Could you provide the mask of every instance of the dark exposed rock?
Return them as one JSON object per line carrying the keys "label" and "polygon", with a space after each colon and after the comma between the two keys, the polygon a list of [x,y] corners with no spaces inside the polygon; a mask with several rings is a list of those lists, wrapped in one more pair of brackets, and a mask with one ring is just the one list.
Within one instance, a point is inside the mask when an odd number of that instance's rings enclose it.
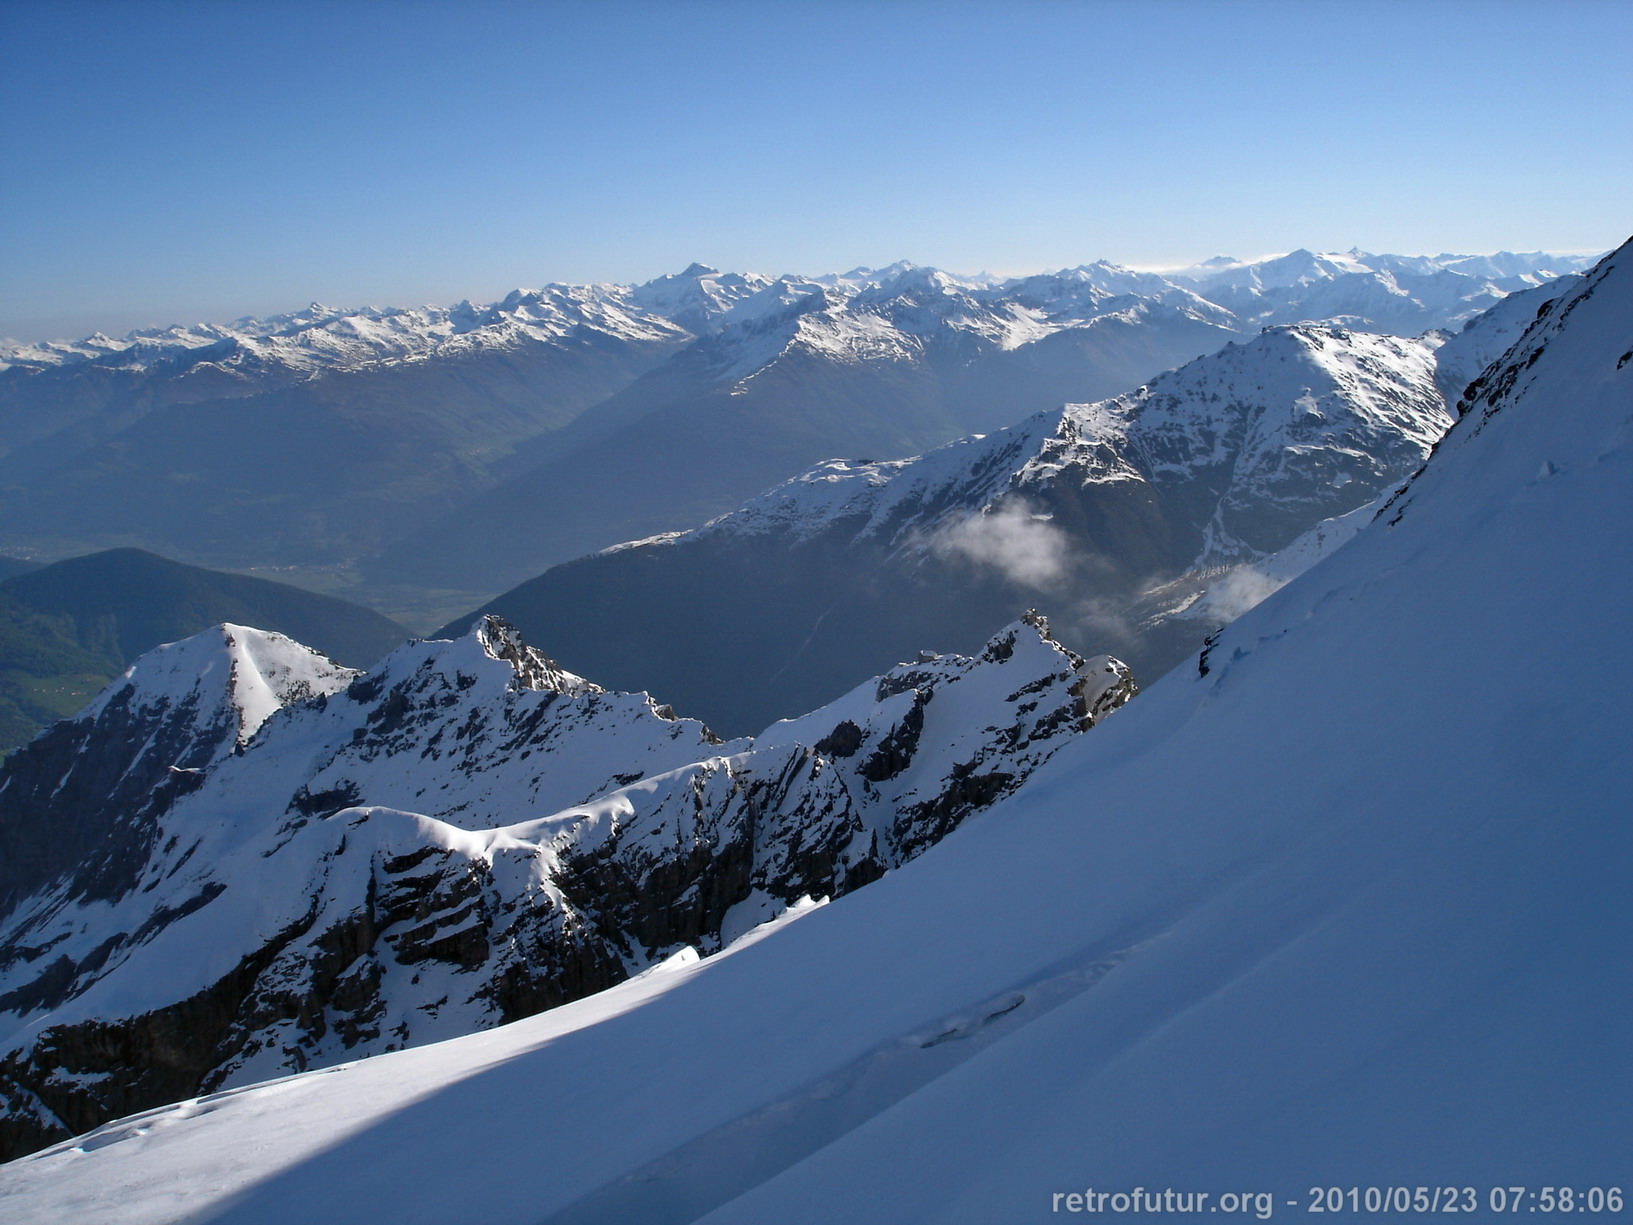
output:
{"label": "dark exposed rock", "polygon": [[847,719],[840,722],[829,735],[817,742],[813,747],[815,752],[834,757],[848,757],[854,755],[862,744],[863,736],[861,729],[854,723]]}
{"label": "dark exposed rock", "polygon": [[[912,706],[897,726],[882,740],[860,768],[861,775],[873,783],[882,782],[899,774],[911,764],[924,725],[924,708],[933,694],[933,690],[916,689]],[[1007,653],[994,657],[1001,662],[1011,656]],[[1012,653],[1012,645],[1004,649]]]}

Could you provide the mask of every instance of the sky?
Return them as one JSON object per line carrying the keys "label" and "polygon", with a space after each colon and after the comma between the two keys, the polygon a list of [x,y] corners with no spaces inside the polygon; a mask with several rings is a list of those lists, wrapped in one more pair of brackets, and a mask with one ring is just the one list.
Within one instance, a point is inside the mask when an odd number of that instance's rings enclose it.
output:
{"label": "sky", "polygon": [[344,306],[495,300],[517,285],[648,279],[698,261],[741,271],[816,273],[907,259],[963,272],[1023,273],[1102,259],[1145,267],[1307,248],[1412,253],[1606,249],[1633,232],[1633,5],[1623,0],[1207,0],[1008,0],[1001,4],[902,0],[432,3],[410,0],[124,0],[120,4],[0,0],[0,335],[28,341],[285,311],[317,301]]}

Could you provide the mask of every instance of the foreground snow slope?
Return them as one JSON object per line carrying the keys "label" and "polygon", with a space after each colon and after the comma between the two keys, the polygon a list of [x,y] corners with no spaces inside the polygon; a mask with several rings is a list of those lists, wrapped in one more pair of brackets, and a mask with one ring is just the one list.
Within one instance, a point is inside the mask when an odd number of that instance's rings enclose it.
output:
{"label": "foreground snow slope", "polygon": [[20,1221],[767,1222],[1014,1222],[1050,1219],[1054,1192],[1143,1187],[1275,1193],[1278,1212],[1315,1184],[1622,1185],[1633,1179],[1633,1052],[1627,1044],[1630,826],[1628,577],[1608,560],[1633,555],[1633,251],[1623,247],[1547,314],[1508,355],[1419,479],[1355,540],[1226,629],[1197,670],[1175,674],[908,868],[721,957],[668,970],[504,1029],[148,1113],[14,1164],[0,1174],[0,1212]]}

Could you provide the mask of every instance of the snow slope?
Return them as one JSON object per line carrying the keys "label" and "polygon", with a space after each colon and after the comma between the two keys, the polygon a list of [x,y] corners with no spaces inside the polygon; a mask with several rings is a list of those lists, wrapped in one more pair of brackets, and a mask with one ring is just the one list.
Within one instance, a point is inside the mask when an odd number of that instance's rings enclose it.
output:
{"label": "snow slope", "polygon": [[127,889],[155,843],[156,831],[138,815],[188,792],[202,780],[205,770],[232,757],[280,706],[332,694],[360,675],[281,635],[226,623],[181,642],[154,648],[104,689],[77,719],[57,723],[11,757],[0,784],[0,907],[8,908],[53,877],[73,869],[77,894],[86,899],[106,898]]}
{"label": "snow slope", "polygon": [[1447,336],[1436,352],[1438,378],[1449,405],[1456,407],[1466,386],[1516,342],[1547,302],[1569,290],[1580,278],[1574,275],[1567,275],[1532,288],[1513,292],[1487,311],[1469,320],[1461,330]]}
{"label": "snow slope", "polygon": [[1633,666],[1624,620],[1630,581],[1609,559],[1633,554],[1633,250],[1622,247],[1525,335],[1418,480],[1356,539],[1225,630],[1197,671],[1176,674],[909,868],[722,957],[678,967],[503,1030],[148,1113],[5,1168],[0,1200],[13,1219],[466,1222],[988,1222],[1056,1219],[1054,1193],[1155,1188],[1272,1195],[1264,1215],[1302,1211],[1312,1185],[1500,1187],[1629,1187],[1633,1127],[1627,875],[1633,864],[1626,707]]}
{"label": "snow slope", "polygon": [[362,673],[340,666],[282,635],[230,624],[223,625],[178,643],[163,645],[142,656],[116,684],[109,686],[80,716],[95,722],[111,704],[120,703],[142,711],[151,706],[190,707],[204,712],[217,705],[234,727],[229,749],[243,746],[273,713],[289,704],[336,692]]}

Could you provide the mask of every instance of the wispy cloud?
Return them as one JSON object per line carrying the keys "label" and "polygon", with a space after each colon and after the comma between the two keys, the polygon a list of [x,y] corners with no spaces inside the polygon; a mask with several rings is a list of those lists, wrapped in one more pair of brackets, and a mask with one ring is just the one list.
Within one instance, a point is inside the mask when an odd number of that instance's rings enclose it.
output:
{"label": "wispy cloud", "polygon": [[1204,599],[1208,613],[1224,622],[1234,620],[1280,589],[1288,580],[1284,578],[1272,578],[1249,564],[1231,570],[1210,586]]}
{"label": "wispy cloud", "polygon": [[1013,583],[1043,591],[1056,589],[1066,580],[1069,570],[1069,539],[1064,531],[1022,501],[1010,501],[986,512],[973,514],[937,528],[928,539],[929,548],[940,557],[956,557],[997,570]]}

